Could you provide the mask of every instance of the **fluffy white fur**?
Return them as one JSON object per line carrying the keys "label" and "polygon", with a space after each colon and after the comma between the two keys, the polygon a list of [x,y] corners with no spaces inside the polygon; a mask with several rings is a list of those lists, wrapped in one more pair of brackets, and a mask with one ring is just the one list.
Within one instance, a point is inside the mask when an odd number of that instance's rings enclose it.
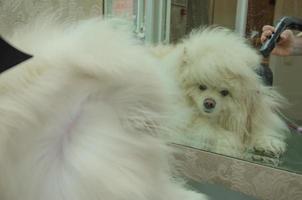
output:
{"label": "fluffy white fur", "polygon": [[47,16],[18,29],[9,41],[29,53],[33,54],[34,58],[0,75],[0,130],[0,200],[135,200],[205,200],[205,196],[186,189],[172,178],[169,162],[171,151],[160,138],[165,134],[170,134],[174,121],[172,113],[174,107],[171,102],[174,98],[168,94],[176,89],[170,88],[168,78],[161,73],[159,63],[149,56],[142,47],[134,45],[127,35],[113,28],[109,22],[94,19],[73,24],[52,22]]}
{"label": "fluffy white fur", "polygon": [[219,153],[235,156],[245,157],[250,151],[265,155],[258,157],[254,154],[254,159],[263,159],[268,162],[273,161],[277,161],[279,157],[286,149],[285,139],[287,130],[286,126],[276,113],[283,99],[274,89],[263,85],[261,80],[254,71],[260,64],[260,59],[255,50],[248,46],[244,40],[230,31],[222,28],[208,28],[208,29],[193,32],[190,36],[181,43],[175,46],[159,47],[153,49],[153,53],[162,60],[170,65],[171,73],[174,73],[185,97],[186,105],[192,109],[192,114],[188,124],[188,128],[183,134],[186,138],[189,144]]}

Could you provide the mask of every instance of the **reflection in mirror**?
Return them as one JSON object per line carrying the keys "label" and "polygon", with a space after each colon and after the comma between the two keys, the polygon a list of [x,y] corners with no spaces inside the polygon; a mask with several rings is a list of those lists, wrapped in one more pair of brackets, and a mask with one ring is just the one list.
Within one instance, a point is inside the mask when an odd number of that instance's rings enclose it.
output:
{"label": "reflection in mirror", "polygon": [[[272,25],[283,16],[291,16],[302,18],[302,1],[296,0],[265,0],[261,1],[213,0],[171,0],[171,7],[167,6],[166,14],[170,14],[170,24],[166,24],[168,40],[175,45],[165,45],[154,48],[153,53],[161,59],[171,70],[183,92],[183,106],[190,109],[189,117],[184,120],[187,126],[180,136],[170,139],[174,142],[185,145],[284,169],[302,173],[302,135],[292,128],[302,124],[302,95],[299,87],[300,77],[302,73],[301,62],[301,56],[287,57],[270,56],[270,58],[262,58],[257,52],[261,46],[260,37],[263,25]],[[135,22],[135,30],[145,39],[145,31],[152,33],[145,26],[145,21],[152,22],[150,17],[165,15],[158,9],[154,10],[155,15],[146,15],[145,11],[149,9],[144,0],[121,1],[117,0],[107,1],[105,3],[105,13],[120,16],[128,16],[127,18]],[[210,25],[216,25],[228,28],[231,32],[224,29],[208,29],[202,32],[197,31],[189,37],[191,30]],[[264,79],[258,76],[255,71],[259,72],[260,68],[268,78]],[[235,33],[230,33],[234,30],[246,39],[244,40]],[[264,84],[263,79],[267,85],[273,83],[272,88]],[[270,76],[273,71],[273,80]]]}
{"label": "reflection in mirror", "polygon": [[[210,0],[172,0],[171,7],[170,41],[176,45],[156,48],[156,53],[172,70],[182,90],[184,98],[184,106],[190,108],[191,112],[187,122],[187,127],[179,137],[173,139],[175,142],[218,153],[289,170],[302,173],[302,138],[298,131],[296,123],[302,122],[302,95],[299,86],[299,77],[302,73],[301,62],[301,56],[282,58],[272,55],[270,59],[262,58],[257,51],[261,46],[260,37],[262,30],[262,26],[268,24],[273,25],[276,20],[286,15],[302,18],[302,2],[297,0],[287,1],[283,0],[247,1],[246,7],[238,6],[238,0],[222,0],[218,1]],[[243,40],[236,34],[224,29],[212,28],[201,31],[196,31],[187,36],[193,29],[214,24],[226,27],[232,30],[236,29],[236,14],[242,13],[241,9],[246,9],[245,36],[247,40]],[[265,85],[262,78],[255,73],[260,67],[268,72],[273,71],[274,77],[273,88]]]}
{"label": "reflection in mirror", "polygon": [[[278,164],[279,158],[286,150],[286,145],[285,141],[288,130],[286,125],[278,115],[279,104],[283,102],[283,98],[272,88],[264,85],[255,72],[260,65],[260,59],[255,50],[245,44],[244,40],[227,29],[219,28],[210,28],[194,32],[187,39],[175,46],[171,52],[164,57],[169,59],[165,63],[177,72],[175,76],[184,95],[184,106],[188,106],[192,111],[189,117],[187,129],[182,132],[186,132],[183,136],[183,142],[207,150],[231,156],[247,159],[259,160],[269,163]],[[173,60],[173,64],[168,63]],[[176,59],[180,60],[177,62],[174,61]]]}

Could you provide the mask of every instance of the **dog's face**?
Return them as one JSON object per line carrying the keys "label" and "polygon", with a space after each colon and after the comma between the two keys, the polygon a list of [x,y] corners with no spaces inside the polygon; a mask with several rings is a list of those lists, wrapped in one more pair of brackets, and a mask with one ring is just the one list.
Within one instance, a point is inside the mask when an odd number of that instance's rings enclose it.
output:
{"label": "dog's face", "polygon": [[251,70],[243,70],[248,67],[238,68],[232,72],[232,66],[217,62],[209,62],[205,59],[201,59],[198,61],[194,61],[183,66],[182,77],[182,86],[188,103],[195,113],[195,117],[202,118],[206,118],[223,128],[233,131],[245,132],[251,128],[251,119],[256,110],[261,109],[262,101],[260,97],[261,90],[258,78],[255,72]]}
{"label": "dog's face", "polygon": [[190,93],[190,97],[196,106],[200,113],[201,114],[210,117],[214,117],[218,115],[222,112],[225,112],[230,109],[230,105],[235,103],[234,101],[233,103],[233,98],[231,88],[227,87],[216,87],[208,83],[209,84],[202,82],[196,82],[196,83],[192,85],[191,91]]}
{"label": "dog's face", "polygon": [[253,100],[249,97],[257,93],[256,89],[250,84],[248,79],[246,79],[240,73],[234,74],[225,70],[225,66],[221,66],[213,67],[209,70],[206,68],[200,67],[196,68],[192,66],[187,66],[190,71],[184,73],[188,73],[183,83],[184,88],[188,101],[194,110],[198,112],[198,115],[205,116],[212,119],[219,118],[225,116],[227,117],[239,112],[240,110],[244,109],[248,109],[246,104],[248,99]]}
{"label": "dog's face", "polygon": [[215,57],[215,53],[209,54],[206,53],[202,56],[194,57],[188,52],[187,58],[180,68],[181,85],[187,98],[188,102],[199,116],[204,116],[208,118],[221,121],[225,121],[229,118],[234,116],[239,117],[240,115],[247,120],[247,114],[257,102],[257,98],[260,88],[258,77],[255,72],[239,59],[235,60],[227,60],[227,58],[222,58],[219,60]]}

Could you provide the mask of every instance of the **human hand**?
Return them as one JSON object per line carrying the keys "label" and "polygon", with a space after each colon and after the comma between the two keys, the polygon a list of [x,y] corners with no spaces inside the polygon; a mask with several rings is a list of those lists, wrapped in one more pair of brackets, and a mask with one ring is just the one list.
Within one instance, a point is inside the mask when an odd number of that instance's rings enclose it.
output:
{"label": "human hand", "polygon": [[[279,42],[277,43],[275,47],[271,53],[275,55],[282,56],[287,56],[291,55],[293,51],[294,35],[292,31],[290,30],[286,30],[282,33],[281,33]],[[269,25],[265,25],[262,29],[261,42],[263,43],[268,39],[272,36],[271,35],[275,32],[275,27]]]}

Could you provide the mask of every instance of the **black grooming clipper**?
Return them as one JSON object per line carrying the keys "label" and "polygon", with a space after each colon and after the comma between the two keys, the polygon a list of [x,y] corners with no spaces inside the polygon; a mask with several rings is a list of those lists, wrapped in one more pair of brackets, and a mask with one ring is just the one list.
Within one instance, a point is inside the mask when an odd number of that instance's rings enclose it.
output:
{"label": "black grooming clipper", "polygon": [[[294,17],[290,17],[286,16],[281,18],[278,22],[276,26],[275,31],[267,41],[261,46],[260,51],[264,58],[266,58],[270,55],[271,51],[275,48],[276,44],[279,40],[280,36],[283,31],[287,29],[300,30],[302,31],[302,20]],[[256,71],[258,75],[262,77],[264,84],[267,85],[271,86],[273,82],[273,74],[270,68],[266,65],[262,64]]]}
{"label": "black grooming clipper", "polygon": [[284,16],[286,17],[282,17],[278,22],[276,26],[275,31],[272,35],[270,39],[269,39],[261,46],[260,50],[261,54],[265,57],[268,57],[278,41],[282,32],[287,29],[298,30],[302,31],[302,19],[297,19],[299,18]]}

